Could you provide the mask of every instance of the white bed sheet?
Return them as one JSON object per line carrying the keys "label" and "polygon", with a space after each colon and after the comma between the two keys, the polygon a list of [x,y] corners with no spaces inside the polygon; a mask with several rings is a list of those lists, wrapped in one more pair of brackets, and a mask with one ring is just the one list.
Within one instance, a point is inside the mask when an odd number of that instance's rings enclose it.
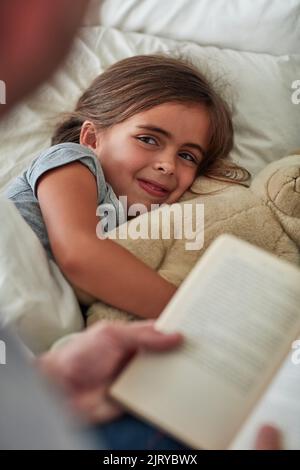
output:
{"label": "white bed sheet", "polygon": [[199,44],[246,51],[269,53],[275,55],[287,54],[300,52],[300,0],[294,0],[103,0],[92,0],[89,11],[85,19],[85,25],[102,25],[116,28],[124,31],[139,32],[172,39],[193,41]]}
{"label": "white bed sheet", "polygon": [[0,189],[4,188],[12,178],[21,172],[38,152],[49,145],[51,133],[58,115],[62,112],[73,108],[77,99],[94,77],[117,60],[133,55],[160,52],[182,54],[192,59],[196,65],[206,72],[213,71],[213,76],[220,78],[219,88],[234,104],[235,145],[232,156],[236,161],[255,173],[267,163],[279,158],[300,147],[300,105],[292,104],[292,84],[300,75],[300,56],[296,55],[273,56],[269,54],[255,53],[209,47],[202,47],[194,43],[170,40],[145,34],[123,32],[113,28],[98,27],[82,27],[71,54],[66,60],[62,69],[45,85],[29,99],[13,111],[0,126]]}

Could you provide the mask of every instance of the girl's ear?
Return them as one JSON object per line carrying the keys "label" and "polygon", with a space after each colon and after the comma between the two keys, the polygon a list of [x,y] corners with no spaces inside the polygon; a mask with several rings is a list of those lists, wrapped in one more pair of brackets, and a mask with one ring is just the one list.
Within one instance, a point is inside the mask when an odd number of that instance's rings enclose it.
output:
{"label": "girl's ear", "polygon": [[96,129],[94,125],[91,121],[84,121],[81,128],[80,135],[80,144],[90,148],[95,149],[97,145],[97,134]]}

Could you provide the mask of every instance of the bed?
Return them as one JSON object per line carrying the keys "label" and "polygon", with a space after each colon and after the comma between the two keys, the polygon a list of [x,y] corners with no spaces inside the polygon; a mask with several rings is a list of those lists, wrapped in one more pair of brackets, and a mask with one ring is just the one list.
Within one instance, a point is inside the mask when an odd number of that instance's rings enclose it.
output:
{"label": "bed", "polygon": [[[0,192],[4,190],[8,183],[26,167],[39,151],[50,145],[51,134],[60,113],[72,109],[78,97],[96,76],[117,60],[133,55],[161,52],[187,57],[205,72],[215,77],[219,90],[229,101],[233,109],[235,140],[232,158],[255,174],[268,163],[283,156],[300,147],[300,0],[142,0],[106,0],[102,2],[92,0],[70,53],[61,67],[51,79],[10,113],[0,125]],[[2,315],[5,324],[14,323],[25,341],[34,352],[40,352],[48,348],[54,340],[67,333],[80,330],[83,326],[76,300],[53,266],[49,266],[37,242],[24,227],[12,209],[0,204],[1,221],[0,292]],[[12,260],[21,239],[27,253],[20,264]],[[37,342],[36,335],[48,328],[51,334],[40,334]],[[49,320],[49,309],[56,312]]]}

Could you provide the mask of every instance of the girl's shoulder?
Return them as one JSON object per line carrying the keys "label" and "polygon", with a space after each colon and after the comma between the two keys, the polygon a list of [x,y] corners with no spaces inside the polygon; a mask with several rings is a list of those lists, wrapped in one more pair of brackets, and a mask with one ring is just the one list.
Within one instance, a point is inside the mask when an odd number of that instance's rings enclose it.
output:
{"label": "girl's shoulder", "polygon": [[35,193],[38,179],[46,172],[73,162],[79,161],[87,167],[94,175],[96,179],[97,185],[100,191],[100,198],[105,197],[102,193],[105,189],[105,178],[100,163],[92,150],[85,146],[75,143],[66,142],[54,145],[39,153],[38,155],[27,170],[25,174],[25,178]]}
{"label": "girl's shoulder", "polygon": [[32,162],[27,171],[27,177],[30,178],[32,174],[47,171],[73,162],[80,161],[86,165],[96,175],[101,169],[99,170],[100,164],[94,152],[87,147],[76,143],[67,142],[54,145],[40,152],[36,158]]}
{"label": "girl's shoulder", "polygon": [[93,159],[94,160],[98,160],[95,154],[92,150],[87,147],[77,143],[70,142],[66,142],[51,146],[44,150],[39,153],[36,159],[32,162],[33,164],[40,160],[44,160],[48,158],[56,158],[73,161],[80,158],[85,157],[85,156]]}

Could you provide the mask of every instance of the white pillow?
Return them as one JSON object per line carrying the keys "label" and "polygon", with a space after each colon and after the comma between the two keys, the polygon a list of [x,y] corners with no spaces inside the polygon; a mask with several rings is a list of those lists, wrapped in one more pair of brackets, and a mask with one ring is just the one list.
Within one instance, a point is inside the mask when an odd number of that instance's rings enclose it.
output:
{"label": "white pillow", "polygon": [[294,0],[104,0],[92,0],[88,13],[85,19],[85,25],[102,25],[116,28],[124,31],[139,32],[160,36],[173,39],[194,41],[199,44],[255,52],[263,52],[277,55],[300,52],[300,0]]}
{"label": "white pillow", "polygon": [[65,62],[64,66],[49,83],[45,85],[30,99],[13,112],[0,125],[0,190],[14,176],[20,172],[38,152],[49,145],[54,122],[52,118],[62,112],[73,108],[77,99],[94,77],[110,65],[120,59],[137,54],[146,54],[164,51],[180,52],[188,56],[205,71],[208,67],[213,70],[222,78],[221,82],[228,82],[231,86],[231,92],[235,105],[234,121],[235,133],[235,145],[232,156],[237,162],[245,166],[254,174],[268,163],[283,156],[300,147],[300,105],[292,104],[292,84],[295,79],[300,78],[300,56],[293,55],[276,57],[270,55],[226,50],[210,47],[204,47],[191,43],[174,41],[136,33],[126,33],[105,27],[82,28],[71,55]]}
{"label": "white pillow", "polygon": [[11,326],[19,335],[27,347],[35,354],[45,351],[59,338],[69,333],[77,332],[83,328],[83,320],[77,300],[71,288],[54,262],[48,260],[45,251],[34,233],[11,202],[0,197],[0,216],[1,220],[0,243],[0,326]]}

